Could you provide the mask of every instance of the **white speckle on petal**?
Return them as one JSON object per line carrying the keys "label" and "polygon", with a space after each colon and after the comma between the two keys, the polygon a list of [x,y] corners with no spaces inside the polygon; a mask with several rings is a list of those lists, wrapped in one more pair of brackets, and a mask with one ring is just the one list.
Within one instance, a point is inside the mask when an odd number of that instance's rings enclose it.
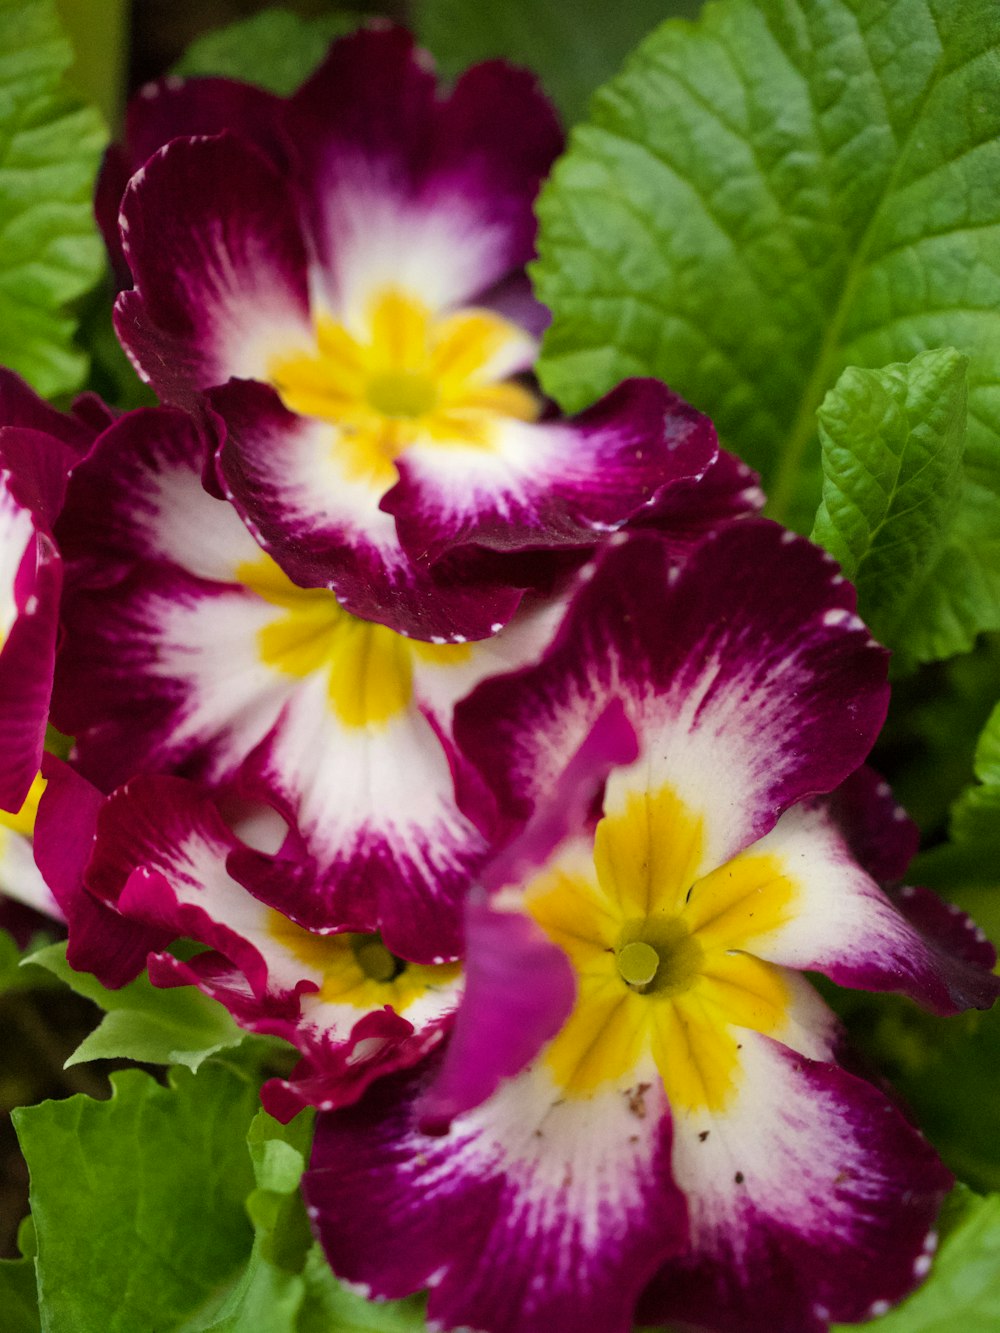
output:
{"label": "white speckle on petal", "polygon": [[851,620],[851,613],[843,608],[833,608],[824,613],[822,620],[822,624],[827,627],[831,627],[845,624]]}
{"label": "white speckle on petal", "polygon": [[918,1278],[923,1278],[930,1270],[932,1262],[931,1255],[924,1253],[919,1256],[914,1262],[913,1267],[913,1273]]}
{"label": "white speckle on petal", "polygon": [[872,1318],[880,1317],[888,1313],[891,1307],[891,1302],[881,1299],[873,1302],[869,1309],[868,1315]]}

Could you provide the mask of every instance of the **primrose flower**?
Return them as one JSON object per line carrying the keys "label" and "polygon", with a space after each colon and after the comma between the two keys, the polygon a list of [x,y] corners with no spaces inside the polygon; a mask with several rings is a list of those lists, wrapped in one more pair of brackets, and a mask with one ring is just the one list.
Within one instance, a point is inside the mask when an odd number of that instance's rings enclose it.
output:
{"label": "primrose flower", "polygon": [[52,528],[62,505],[69,471],[89,447],[94,435],[92,418],[101,412],[96,402],[83,401],[77,414],[60,414],[42,400],[16,375],[0,368],[0,757],[0,810],[17,813],[28,798],[41,763],[50,701],[63,573],[61,560]]}
{"label": "primrose flower", "polygon": [[[906,1294],[930,1268],[935,1214],[952,1178],[889,1098],[844,1067],[840,1025],[801,973],[819,970],[843,985],[902,992],[941,1014],[990,1005],[998,992],[993,951],[964,919],[920,904],[909,921],[860,863],[897,872],[901,845],[886,797],[859,827],[850,821],[868,779],[854,779],[887,708],[886,656],[854,613],[854,591],[820,550],[765,521],[750,519],[712,533],[679,564],[659,537],[645,534],[606,549],[540,663],[482,685],[457,709],[456,737],[491,780],[502,808],[530,823],[482,876],[485,892],[470,898],[465,998],[445,1053],[373,1085],[356,1106],[320,1116],[305,1197],[335,1273],[385,1299],[427,1286],[433,1325],[501,1333],[626,1332],[634,1321],[800,1333],[871,1316]],[[548,804],[563,772],[592,764],[591,798]],[[877,817],[888,816],[887,848],[878,848]]]}
{"label": "primrose flower", "polygon": [[234,873],[277,911],[312,931],[381,931],[393,953],[429,964],[460,952],[462,899],[471,874],[486,857],[490,806],[472,792],[460,809],[453,772],[462,762],[449,737],[452,706],[480,680],[536,657],[550,638],[565,602],[558,595],[535,599],[504,632],[482,643],[439,645],[413,640],[347,613],[330,590],[298,588],[258,546],[227,501],[209,496],[200,483],[208,446],[194,419],[174,409],[146,409],[123,417],[103,433],[73,478],[59,532],[71,571],[53,706],[57,726],[76,737],[74,760],[83,775],[107,793],[140,772],[180,773],[219,788],[234,781],[281,812],[291,826],[281,847],[267,852],[246,848],[233,863]]}
{"label": "primrose flower", "polygon": [[[194,985],[224,1005],[244,1029],[286,1038],[303,1056],[290,1078],[272,1080],[261,1092],[266,1107],[285,1121],[307,1104],[330,1108],[354,1101],[375,1077],[419,1062],[442,1039],[461,990],[457,964],[421,965],[394,956],[375,933],[312,934],[254,897],[228,873],[227,865],[248,846],[278,846],[284,833],[283,821],[270,809],[229,796],[221,806],[190,781],[168,776],[141,776],[105,799],[65,765],[51,760],[43,814],[49,829],[79,818],[82,809],[88,822],[85,853],[72,852],[56,877],[70,920],[69,958],[115,988],[148,967],[150,979],[159,986]],[[166,950],[181,937],[209,947],[185,961]],[[124,953],[103,947],[109,919],[131,947]]]}
{"label": "primrose flower", "polygon": [[[288,101],[271,98],[271,132],[261,134],[267,96],[223,95],[218,84],[152,92],[131,115],[131,143],[113,180],[167,134],[173,108],[179,136],[164,144],[132,175],[121,204],[121,243],[135,286],[119,296],[115,327],[134,364],[165,401],[192,409],[208,401],[224,433],[218,456],[221,484],[259,542],[298,585],[329,587],[350,613],[425,640],[485,639],[510,619],[521,597],[514,578],[498,575],[510,553],[537,548],[586,548],[655,502],[662,492],[702,476],[718,455],[712,426],[654,380],[628,381],[574,420],[559,419],[529,380],[545,315],[530,295],[523,268],[534,252],[534,197],[562,142],[553,113],[528,74],[494,62],[472,68],[443,96],[426,59],[403,30],[380,26],[337,42],[321,69]],[[235,124],[219,134],[230,109]]]}

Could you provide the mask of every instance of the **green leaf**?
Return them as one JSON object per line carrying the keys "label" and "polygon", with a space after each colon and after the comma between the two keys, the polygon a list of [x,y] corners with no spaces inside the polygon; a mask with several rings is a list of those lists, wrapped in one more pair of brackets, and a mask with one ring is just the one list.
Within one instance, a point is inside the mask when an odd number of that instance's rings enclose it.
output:
{"label": "green leaf", "polygon": [[444,74],[454,76],[476,61],[500,57],[534,70],[569,124],[581,118],[593,89],[612,75],[631,48],[668,15],[696,14],[700,0],[627,0],[626,4],[612,5],[603,0],[445,0],[418,0],[415,14],[417,38],[433,52]]}
{"label": "green leaf", "polygon": [[192,44],[175,67],[175,72],[184,77],[214,75],[250,82],[283,95],[290,94],[312,73],[325,55],[331,40],[354,29],[360,20],[358,15],[338,13],[307,20],[286,10],[274,8],[266,10],[250,18],[207,33]]}
{"label": "green leaf", "polygon": [[1000,706],[999,702],[994,708],[980,738],[975,752],[974,769],[978,781],[961,795],[952,808],[949,842],[920,856],[911,870],[911,878],[941,891],[974,917],[995,943],[1000,944]]}
{"label": "green leaf", "polygon": [[715,419],[724,441],[762,472],[775,516],[808,531],[822,484],[815,411],[847,365],[876,369],[946,344],[969,356],[969,422],[961,513],[934,572],[932,585],[964,588],[961,605],[931,607],[940,645],[964,651],[981,629],[1000,627],[1000,77],[1000,11],[992,0],[886,0],[875,7],[856,0],[717,0],[694,25],[672,20],[655,31],[596,98],[540,201],[540,259],[535,269],[538,291],[555,315],[539,370],[544,384],[566,410],[577,410],[628,375],[658,375]]}
{"label": "green leaf", "polygon": [[25,1259],[0,1261],[0,1308],[3,1312],[3,1333],[39,1333],[40,1325],[34,1262],[30,1259]]}
{"label": "green leaf", "polygon": [[[845,575],[858,585],[859,611],[881,643],[918,659],[947,654],[935,652],[935,627],[927,617],[928,581],[951,531],[959,507],[967,406],[966,357],[949,348],[921,353],[910,362],[875,371],[848,367],[824,400],[818,414],[824,474],[823,497],[811,536],[839,561]],[[945,587],[940,593],[946,600],[952,590]]]}
{"label": "green leaf", "polygon": [[37,1269],[44,1327],[79,1333],[134,1333],[138,1330],[174,1330],[180,1321],[236,1275],[252,1243],[243,1201],[254,1183],[244,1137],[258,1100],[255,1087],[219,1065],[208,1065],[195,1076],[182,1069],[172,1071],[168,1088],[137,1070],[112,1074],[114,1096],[104,1103],[80,1096],[14,1111],[15,1123],[31,1175],[31,1204],[38,1240]]}
{"label": "green leaf", "polygon": [[[990,1333],[1000,1325],[1000,1195],[981,1198],[966,1192],[960,1193],[952,1206],[953,1214],[929,1278],[913,1295],[884,1317],[868,1325],[874,1333],[952,1333],[959,1328],[965,1333]],[[847,1333],[847,1326],[835,1326]]]}
{"label": "green leaf", "polygon": [[99,112],[81,105],[64,87],[64,76],[72,61],[72,52],[61,30],[51,0],[0,0],[0,362],[24,375],[40,393],[50,396],[77,388],[85,377],[86,357],[72,345],[76,321],[65,308],[94,285],[103,269],[103,250],[92,219],[91,200],[94,178],[106,135]]}
{"label": "green leaf", "polygon": [[185,1065],[194,1072],[208,1056],[241,1043],[246,1035],[234,1022],[224,1007],[191,987],[160,989],[152,986],[145,975],[116,991],[108,990],[91,974],[74,970],[66,961],[66,944],[54,944],[33,953],[29,961],[52,972],[78,993],[98,1004],[106,1013],[99,1026],[87,1037],[67,1061],[67,1066],[99,1058],[126,1058],[147,1063]]}

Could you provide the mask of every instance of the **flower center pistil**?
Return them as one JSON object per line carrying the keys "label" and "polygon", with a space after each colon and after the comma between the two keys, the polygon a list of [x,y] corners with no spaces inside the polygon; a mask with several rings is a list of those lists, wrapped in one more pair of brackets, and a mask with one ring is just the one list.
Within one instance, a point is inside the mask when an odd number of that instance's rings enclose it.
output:
{"label": "flower center pistil", "polygon": [[670,997],[678,995],[689,989],[698,978],[703,960],[703,948],[681,917],[649,917],[644,920],[627,923],[614,954],[618,973],[629,988],[638,993]]}
{"label": "flower center pistil", "polygon": [[387,417],[397,419],[418,418],[434,410],[438,406],[439,394],[435,381],[426,374],[416,371],[399,370],[374,375],[369,381],[367,387],[367,401],[375,411]]}
{"label": "flower center pistil", "polygon": [[405,964],[388,950],[378,934],[356,934],[348,937],[356,961],[366,976],[372,980],[383,983],[391,982],[403,971]]}

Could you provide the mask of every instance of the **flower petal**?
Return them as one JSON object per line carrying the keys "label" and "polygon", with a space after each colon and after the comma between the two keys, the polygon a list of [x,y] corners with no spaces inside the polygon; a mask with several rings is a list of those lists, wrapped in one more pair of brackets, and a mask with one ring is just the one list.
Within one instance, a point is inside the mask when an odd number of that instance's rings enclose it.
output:
{"label": "flower petal", "polygon": [[129,180],[163,145],[175,138],[216,135],[227,130],[237,132],[278,164],[283,164],[288,155],[278,129],[277,99],[260,88],[225,78],[201,78],[182,80],[172,76],[144,85],[130,101],[126,111],[123,143],[112,145],[105,155],[95,189],[95,212],[120,286],[130,286],[131,276],[120,241],[119,216],[121,201]]}
{"label": "flower petal", "polygon": [[261,544],[292,579],[304,586],[330,586],[347,611],[417,638],[460,641],[485,638],[508,622],[518,605],[524,589],[498,583],[495,573],[484,577],[485,567],[455,565],[433,574],[425,562],[412,563],[401,548],[393,519],[378,508],[384,486],[348,474],[336,449],[337,427],[289,413],[273,390],[261,384],[235,382],[212,392],[209,398],[226,423],[228,435],[219,457],[226,491]]}
{"label": "flower petal", "polygon": [[121,294],[116,307],[116,332],[140,374],[165,401],[188,407],[197,403],[197,391],[237,375],[265,378],[270,357],[311,338],[306,253],[285,183],[265,157],[233,135],[175,140],[158,151],[131,179],[122,202],[121,224],[124,253],[135,279],[136,291]]}
{"label": "flower petal", "polygon": [[[917,922],[922,926],[920,906],[931,933],[929,937],[913,926],[855,861],[830,814],[819,805],[801,805],[785,813],[768,835],[693,888],[691,902],[692,922],[700,938],[722,947],[747,949],[759,957],[790,967],[823,972],[838,984],[873,991],[901,992],[937,1013],[954,1013],[969,1007],[989,1008],[1000,993],[1000,979],[990,973],[996,955],[985,941],[977,945],[972,924],[960,914],[929,910],[933,895],[917,900],[916,890],[909,893]],[[952,920],[958,939],[942,937],[940,917]],[[984,951],[969,958],[968,948]]]}
{"label": "flower petal", "polygon": [[208,494],[202,485],[201,476],[213,445],[193,417],[179,411],[157,407],[127,413],[102,434],[86,460],[74,470],[58,530],[60,545],[77,581],[106,584],[121,576],[134,561],[149,560],[178,565],[200,578],[236,582],[240,566],[260,559],[260,551],[231,505]]}
{"label": "flower petal", "polygon": [[876,735],[887,703],[886,657],[854,614],[854,591],[820,550],[763,520],[746,518],[704,537],[685,562],[672,555],[669,542],[645,533],[606,551],[591,581],[578,594],[556,641],[539,666],[484,684],[456,710],[456,734],[461,749],[480,766],[507,811],[522,816],[541,798],[611,697],[621,697],[642,746],[638,764],[611,777],[607,809],[615,809],[631,790],[654,791],[667,787],[704,821],[704,839],[694,874],[716,868],[772,827],[780,811],[811,792],[831,790],[860,764]]}
{"label": "flower petal", "polygon": [[429,1138],[417,1129],[422,1091],[435,1071],[430,1061],[425,1073],[384,1079],[355,1107],[319,1117],[311,1165],[303,1181],[309,1212],[335,1273],[377,1298],[396,1298],[430,1286],[428,1318],[438,1328],[468,1327],[496,1333],[545,1333],[564,1328],[598,1328],[604,1333],[629,1333],[636,1297],[657,1264],[683,1245],[686,1210],[670,1176],[670,1120],[663,1099],[647,1092],[642,1105],[617,1091],[581,1102],[564,1102],[543,1072],[505,1084],[482,1108],[457,1119],[445,1138]]}
{"label": "flower petal", "polygon": [[401,542],[412,558],[436,560],[448,549],[468,542],[505,551],[534,546],[587,546],[621,526],[643,506],[652,504],[663,490],[703,475],[718,454],[712,423],[655,380],[628,380],[574,420],[533,424],[509,418],[495,420],[487,447],[432,440],[417,441],[396,461],[401,481],[385,496],[380,508],[395,516]]}
{"label": "flower petal", "polygon": [[359,309],[374,289],[397,284],[418,295],[434,310],[465,303],[532,257],[536,225],[532,207],[540,182],[563,144],[554,114],[530,74],[496,63],[480,64],[465,74],[448,96],[440,97],[429,61],[403,29],[382,26],[361,31],[335,44],[326,61],[289,102],[287,127],[298,152],[306,215],[328,305],[337,314]]}
{"label": "flower petal", "polygon": [[639,1309],[640,1322],[684,1321],[715,1328],[765,1328],[776,1333],[824,1333],[831,1321],[856,1322],[885,1311],[918,1283],[929,1268],[933,1222],[952,1179],[927,1143],[879,1091],[832,1064],[815,1061],[755,1032],[742,1037],[742,1081],[737,1101],[723,1114],[676,1117],[673,1171],[688,1200],[691,1230],[690,1255],[671,1259],[650,1287]]}

